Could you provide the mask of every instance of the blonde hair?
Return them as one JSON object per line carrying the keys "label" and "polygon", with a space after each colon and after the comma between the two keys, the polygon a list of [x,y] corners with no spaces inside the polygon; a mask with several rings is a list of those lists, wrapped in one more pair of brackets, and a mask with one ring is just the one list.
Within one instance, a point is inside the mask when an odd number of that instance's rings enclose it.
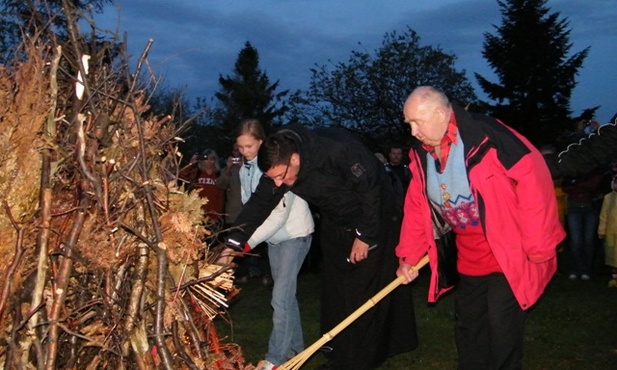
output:
{"label": "blonde hair", "polygon": [[256,119],[244,119],[240,124],[236,132],[235,138],[244,135],[249,135],[258,140],[265,141],[266,137],[265,131],[261,122]]}

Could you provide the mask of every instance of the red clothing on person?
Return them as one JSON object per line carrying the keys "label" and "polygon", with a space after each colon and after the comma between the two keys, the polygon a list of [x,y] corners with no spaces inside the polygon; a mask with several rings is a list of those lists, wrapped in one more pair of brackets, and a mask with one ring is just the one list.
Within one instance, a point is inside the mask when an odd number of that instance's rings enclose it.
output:
{"label": "red clothing on person", "polygon": [[201,207],[205,215],[215,221],[219,220],[224,210],[225,191],[216,186],[216,180],[219,175],[215,172],[208,174],[207,171],[202,171],[195,181],[195,191],[198,191],[199,197],[208,199],[208,202]]}
{"label": "red clothing on person", "polygon": [[434,159],[439,161],[440,167],[440,172],[443,172],[446,166],[452,144],[457,144],[458,140],[458,127],[456,121],[456,117],[453,115],[451,115],[446,131],[441,141],[440,146],[440,155],[438,156],[436,152],[434,147],[424,144],[422,146]]}
{"label": "red clothing on person", "polygon": [[495,257],[480,225],[475,226],[467,225],[466,229],[453,229],[457,236],[456,241],[458,252],[458,257],[457,268],[460,273],[471,276],[482,276],[497,272],[503,272]]}
{"label": "red clothing on person", "polygon": [[[457,268],[460,273],[471,276],[481,276],[502,271],[486,239],[482,226],[468,223],[461,227],[451,223],[450,225],[453,229],[457,236],[456,241],[458,252],[458,257]],[[446,131],[440,143],[440,155],[438,156],[434,147],[424,144],[422,146],[433,158],[439,162],[439,172],[443,173],[446,167],[451,151],[453,145],[457,145],[459,141],[458,136],[458,127],[455,115],[452,113]],[[472,207],[477,208],[474,201]]]}
{"label": "red clothing on person", "polygon": [[[465,144],[465,160],[470,187],[477,205],[481,224],[492,253],[504,274],[522,310],[529,308],[538,300],[557,268],[556,247],[566,236],[557,216],[557,205],[551,177],[543,157],[524,137],[496,120],[467,112],[454,105],[460,138]],[[428,252],[432,273],[428,301],[435,302],[446,290],[438,288],[437,253],[426,187],[426,150],[420,146],[410,149],[412,179],[405,200],[405,211],[399,244],[395,250],[402,263],[414,265]]]}

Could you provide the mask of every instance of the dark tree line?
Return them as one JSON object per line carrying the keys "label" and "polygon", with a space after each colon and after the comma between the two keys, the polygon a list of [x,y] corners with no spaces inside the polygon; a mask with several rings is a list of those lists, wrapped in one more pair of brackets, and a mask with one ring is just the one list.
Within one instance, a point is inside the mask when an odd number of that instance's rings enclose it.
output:
{"label": "dark tree line", "polygon": [[[475,79],[490,100],[479,102],[464,70],[456,70],[456,56],[435,47],[422,44],[420,36],[409,27],[404,33],[391,32],[384,35],[381,46],[372,52],[352,50],[347,61],[313,66],[308,90],[291,93],[281,88],[279,81],[271,82],[269,76],[260,67],[258,50],[247,41],[240,51],[230,75],[219,75],[219,89],[209,101],[204,97],[199,98],[194,107],[189,108],[178,92],[160,92],[152,100],[153,109],[160,111],[167,109],[177,114],[180,106],[185,116],[198,115],[186,133],[187,143],[183,146],[188,153],[211,147],[224,156],[231,148],[234,129],[243,118],[259,118],[269,129],[291,121],[298,121],[308,125],[337,125],[351,130],[375,150],[381,150],[395,142],[409,142],[408,129],[402,120],[401,106],[407,94],[416,86],[430,84],[440,88],[458,103],[493,115],[518,130],[538,146],[560,139],[572,126],[573,120],[570,101],[578,73],[589,51],[589,47],[572,54],[568,19],[549,9],[547,0],[500,0],[501,24],[493,26],[496,32],[486,34],[482,54],[496,75],[495,82],[475,72]],[[73,1],[55,0],[41,2],[38,8],[26,1],[0,0],[0,59],[12,56],[18,43],[24,36],[35,33],[64,40],[68,37],[70,23],[61,11],[63,4],[67,2],[77,10],[76,17],[101,10],[114,0]],[[108,53],[100,56],[112,60],[119,52],[119,45],[93,37],[89,42]],[[579,115],[590,118],[598,107],[590,107]]]}
{"label": "dark tree line", "polygon": [[476,73],[476,78],[482,89],[494,103],[487,103],[487,111],[518,130],[538,146],[554,142],[572,127],[570,104],[572,92],[576,85],[576,77],[589,51],[589,47],[570,55],[571,43],[569,39],[568,18],[561,18],[558,12],[550,12],[545,0],[505,0],[498,2],[501,9],[502,25],[494,26],[495,34],[485,33],[485,40],[483,46],[483,55],[497,76],[497,82],[493,82]]}
{"label": "dark tree line", "polygon": [[381,46],[372,53],[365,51],[352,51],[348,61],[334,64],[317,66],[311,69],[312,74],[308,91],[300,91],[293,94],[291,119],[314,125],[323,125],[344,127],[358,136],[373,150],[382,152],[387,151],[390,145],[397,143],[409,143],[411,139],[408,125],[403,122],[402,105],[407,96],[416,86],[425,85],[437,86],[448,94],[452,100],[464,105],[476,104],[476,97],[464,71],[457,70],[455,66],[456,56],[449,54],[438,48],[422,44],[420,37],[416,32],[409,28],[403,33],[392,32],[384,35]]}
{"label": "dark tree line", "polygon": [[[215,94],[218,105],[201,125],[208,127],[208,135],[226,142],[230,147],[230,133],[242,118],[254,116],[274,125],[294,121],[309,125],[341,126],[350,130],[376,151],[383,151],[393,143],[409,144],[412,140],[407,125],[403,122],[401,110],[405,97],[418,85],[433,85],[444,91],[453,101],[470,109],[495,116],[522,133],[538,146],[546,144],[563,144],[574,120],[570,106],[572,92],[576,85],[576,79],[590,48],[571,54],[569,21],[547,8],[547,0],[498,0],[502,15],[501,24],[494,26],[495,33],[486,33],[482,54],[495,73],[497,81],[493,82],[475,72],[475,78],[490,100],[479,102],[464,70],[456,69],[456,56],[445,52],[439,48],[422,44],[420,36],[409,27],[404,33],[391,32],[384,35],[381,46],[372,52],[352,50],[347,61],[313,66],[308,90],[300,90],[288,95],[286,90],[276,94],[278,83],[270,84],[267,76],[259,69],[258,52],[248,42],[240,53],[231,77],[219,79],[220,91]],[[580,114],[592,117],[598,107],[590,107]]]}

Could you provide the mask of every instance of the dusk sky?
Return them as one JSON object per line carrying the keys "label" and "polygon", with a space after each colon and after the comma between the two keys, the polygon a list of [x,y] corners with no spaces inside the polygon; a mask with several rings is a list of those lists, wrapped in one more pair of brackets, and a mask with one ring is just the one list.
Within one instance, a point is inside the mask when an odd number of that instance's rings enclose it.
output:
{"label": "dusk sky", "polygon": [[[127,33],[131,57],[134,63],[150,39],[155,40],[148,58],[156,73],[165,76],[165,87],[185,88],[191,104],[197,96],[209,98],[219,89],[218,77],[230,75],[239,52],[248,40],[260,54],[260,68],[266,72],[272,82],[280,80],[280,90],[306,89],[310,80],[310,67],[347,61],[353,49],[372,52],[380,46],[384,35],[390,32],[405,33],[408,26],[417,32],[423,45],[438,47],[457,56],[456,69],[465,71],[479,98],[485,98],[473,75],[475,71],[497,83],[482,54],[483,33],[495,34],[495,27],[502,24],[497,0],[194,0],[117,0],[116,5],[107,7],[104,13],[95,18],[98,26]],[[607,122],[617,110],[617,0],[549,0],[547,5],[552,12],[560,12],[560,19],[568,18],[572,54],[590,46],[590,52],[578,76],[571,103],[572,114],[579,115],[583,109],[600,105],[596,118],[601,122]]]}

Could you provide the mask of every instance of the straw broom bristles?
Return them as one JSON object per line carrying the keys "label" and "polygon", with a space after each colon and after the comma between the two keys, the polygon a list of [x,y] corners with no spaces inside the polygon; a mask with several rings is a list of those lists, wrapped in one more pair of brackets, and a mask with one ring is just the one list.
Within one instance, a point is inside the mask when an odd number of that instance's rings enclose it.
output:
{"label": "straw broom bristles", "polygon": [[[345,319],[310,346],[283,364],[277,367],[277,370],[297,370],[318,350],[326,343],[328,342],[339,333],[390,293],[406,280],[404,276],[399,276],[352,313]],[[427,264],[429,260],[427,254],[410,270],[417,271]]]}

